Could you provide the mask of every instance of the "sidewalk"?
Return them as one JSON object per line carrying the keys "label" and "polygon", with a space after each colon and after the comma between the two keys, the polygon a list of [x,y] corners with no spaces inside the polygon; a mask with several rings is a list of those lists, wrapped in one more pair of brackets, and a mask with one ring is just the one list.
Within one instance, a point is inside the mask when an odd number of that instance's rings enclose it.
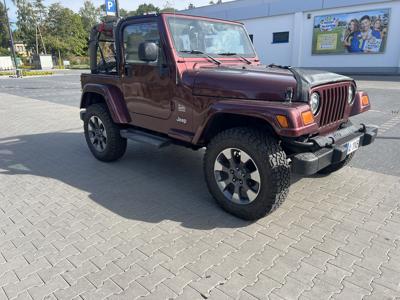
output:
{"label": "sidewalk", "polygon": [[78,108],[0,93],[0,299],[104,299],[135,299],[141,297],[152,299],[347,299],[391,299],[400,296],[400,215],[399,202],[400,178],[355,168],[347,168],[329,177],[294,178],[289,198],[277,212],[255,223],[241,221],[221,211],[206,190],[202,173],[202,153],[171,146],[161,151],[147,146],[131,143],[123,160],[110,164],[99,163],[90,155],[84,140]]}

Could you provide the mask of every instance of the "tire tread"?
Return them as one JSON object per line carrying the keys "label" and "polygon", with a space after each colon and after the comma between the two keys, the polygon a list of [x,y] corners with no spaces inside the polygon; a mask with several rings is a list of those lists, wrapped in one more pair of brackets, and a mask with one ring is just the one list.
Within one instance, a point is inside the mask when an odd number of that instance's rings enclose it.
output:
{"label": "tire tread", "polygon": [[[99,103],[101,104],[94,104],[88,107],[87,110],[84,121],[85,133],[86,140],[88,144],[89,148],[95,157],[99,160],[105,162],[110,162],[118,160],[125,154],[127,146],[127,139],[120,137],[120,128],[113,121],[105,104]],[[87,132],[87,124],[89,120],[93,115],[98,115],[106,128],[107,132],[107,148],[105,152],[101,153],[97,152],[91,144]]]}

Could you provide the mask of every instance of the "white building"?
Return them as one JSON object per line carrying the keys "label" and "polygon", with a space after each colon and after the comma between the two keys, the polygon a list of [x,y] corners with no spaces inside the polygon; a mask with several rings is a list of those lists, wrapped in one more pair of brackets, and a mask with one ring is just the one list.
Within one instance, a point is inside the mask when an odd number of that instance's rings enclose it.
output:
{"label": "white building", "polygon": [[[221,4],[206,6],[184,11],[181,13],[238,21],[244,23],[250,35],[253,39],[255,47],[263,63],[268,64],[272,63],[310,68],[320,68],[343,73],[378,73],[393,74],[400,73],[400,0],[253,0],[239,0]],[[370,17],[362,19],[366,15]]]}

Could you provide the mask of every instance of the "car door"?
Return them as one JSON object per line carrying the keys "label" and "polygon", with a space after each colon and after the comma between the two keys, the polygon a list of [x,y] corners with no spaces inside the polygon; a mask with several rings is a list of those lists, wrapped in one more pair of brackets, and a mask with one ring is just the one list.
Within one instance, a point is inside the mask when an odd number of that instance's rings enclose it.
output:
{"label": "car door", "polygon": [[[168,71],[165,61],[164,49],[160,40],[160,36],[158,24],[156,20],[147,19],[149,20],[137,20],[127,24],[122,30],[123,40],[123,56],[125,73],[122,80],[123,91],[128,110],[135,124],[135,114],[139,115],[136,119],[145,120],[150,119],[166,120],[170,118],[171,114],[171,103],[173,96],[173,81]],[[155,42],[159,47],[159,55],[157,61],[151,62],[144,62],[139,59],[139,45],[144,42]]]}

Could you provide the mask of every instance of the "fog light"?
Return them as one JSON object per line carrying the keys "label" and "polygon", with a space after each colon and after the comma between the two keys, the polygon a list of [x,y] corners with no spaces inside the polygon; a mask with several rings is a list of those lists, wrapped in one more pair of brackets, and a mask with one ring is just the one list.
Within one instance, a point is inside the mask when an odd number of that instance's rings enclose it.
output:
{"label": "fog light", "polygon": [[277,115],[276,118],[279,124],[282,128],[289,128],[289,122],[286,116],[281,115]]}
{"label": "fog light", "polygon": [[362,100],[361,98],[362,102],[361,100],[363,106],[368,106],[369,104],[369,97],[366,95],[362,96]]}
{"label": "fog light", "polygon": [[315,92],[315,93],[312,94],[310,98],[310,105],[312,113],[315,115],[317,114],[320,106],[320,98],[319,94]]}
{"label": "fog light", "polygon": [[308,125],[314,123],[314,116],[312,112],[310,111],[306,111],[301,114],[302,116],[303,123],[304,125]]}

